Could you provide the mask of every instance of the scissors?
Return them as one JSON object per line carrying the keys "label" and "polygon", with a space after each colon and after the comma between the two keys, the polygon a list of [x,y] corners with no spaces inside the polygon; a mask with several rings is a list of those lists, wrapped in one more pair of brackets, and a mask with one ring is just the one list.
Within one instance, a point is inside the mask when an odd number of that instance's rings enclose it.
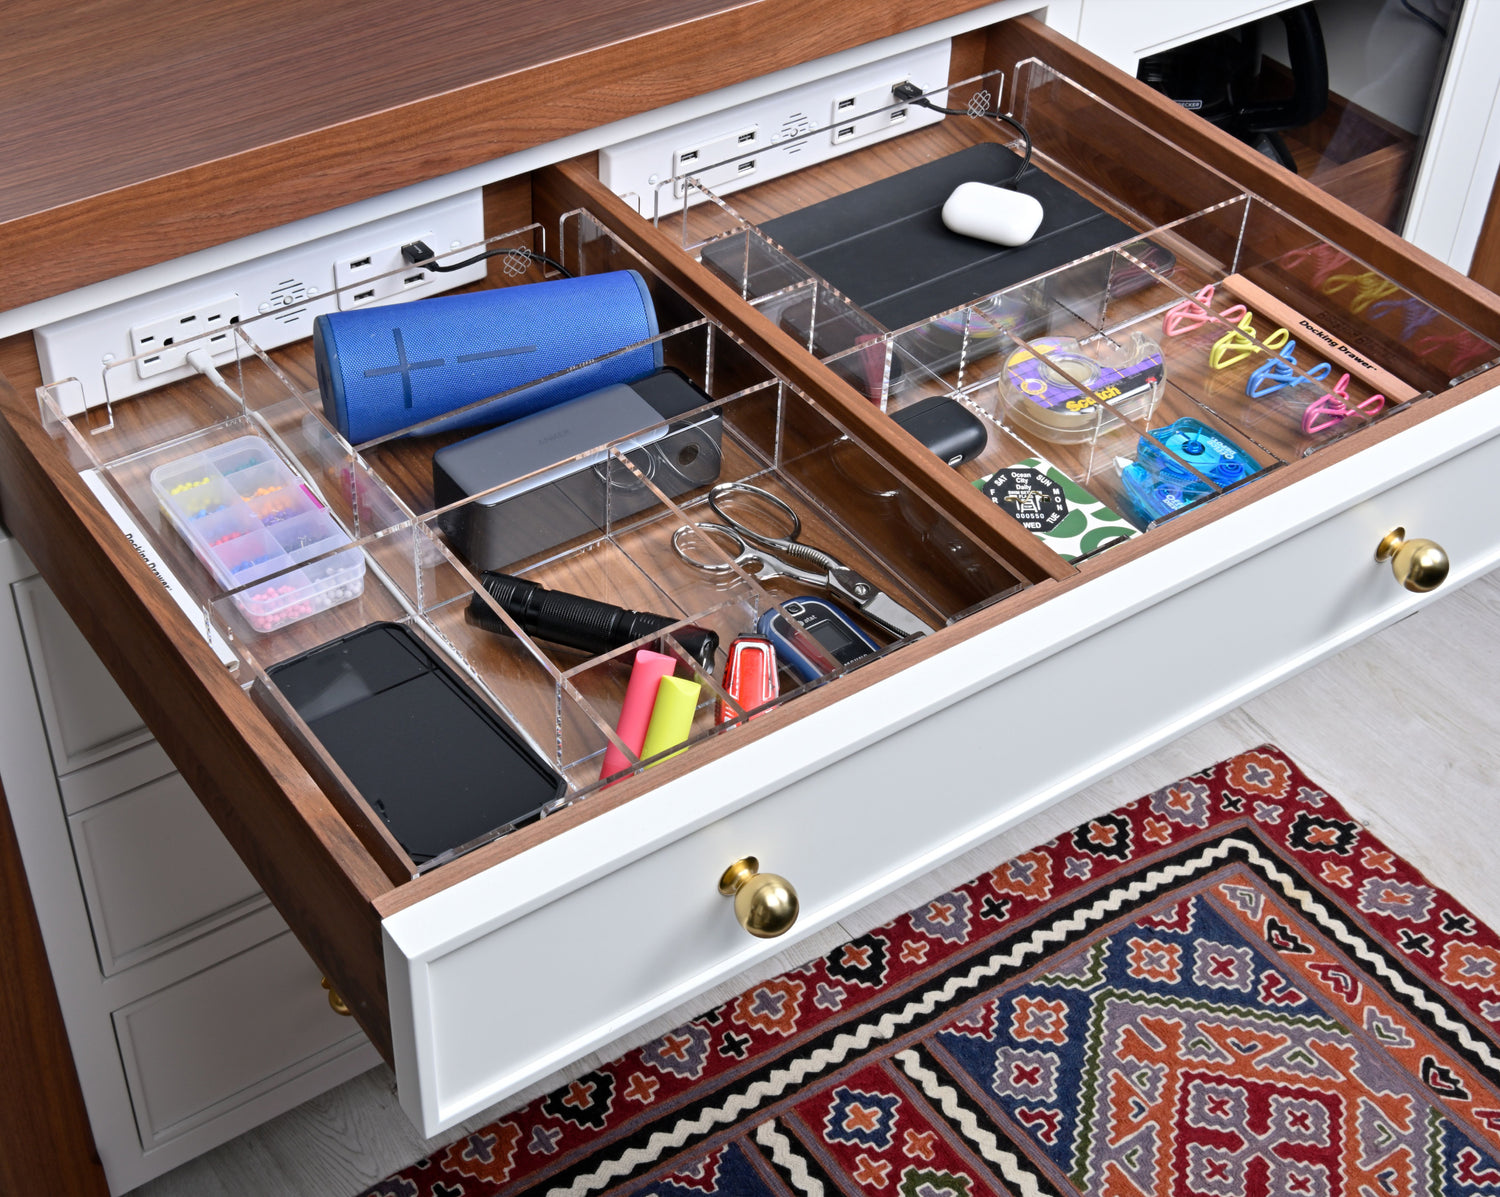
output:
{"label": "scissors", "polygon": [[[750,483],[730,482],[715,486],[708,492],[708,504],[720,521],[683,525],[672,534],[673,551],[686,563],[710,573],[727,573],[732,567],[729,561],[706,561],[695,558],[684,546],[684,536],[696,530],[722,537],[734,545],[733,566],[738,566],[762,580],[780,576],[821,587],[848,601],[873,622],[899,638],[927,634],[935,630],[852,569],[824,551],[800,542],[801,522],[794,508],[775,495]],[[724,508],[733,495],[749,496],[772,506],[790,521],[790,532],[784,537],[766,536],[743,524]]]}

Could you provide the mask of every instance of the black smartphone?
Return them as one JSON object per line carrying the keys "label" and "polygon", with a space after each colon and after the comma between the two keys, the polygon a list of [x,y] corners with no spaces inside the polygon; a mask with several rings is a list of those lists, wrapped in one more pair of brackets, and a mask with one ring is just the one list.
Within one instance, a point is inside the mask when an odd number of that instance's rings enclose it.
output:
{"label": "black smartphone", "polygon": [[425,863],[493,832],[529,822],[566,791],[564,778],[405,624],[377,623],[269,668],[268,675],[417,865]]}

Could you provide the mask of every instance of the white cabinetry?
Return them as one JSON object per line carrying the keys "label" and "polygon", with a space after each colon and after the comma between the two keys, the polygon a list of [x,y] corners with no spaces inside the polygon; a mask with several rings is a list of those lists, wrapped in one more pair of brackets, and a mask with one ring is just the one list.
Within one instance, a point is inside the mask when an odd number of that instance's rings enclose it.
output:
{"label": "white cabinetry", "polygon": [[0,711],[0,769],[96,1142],[112,1192],[124,1192],[371,1066],[379,1057],[353,1023],[332,1013],[314,967],[14,541],[0,531]]}

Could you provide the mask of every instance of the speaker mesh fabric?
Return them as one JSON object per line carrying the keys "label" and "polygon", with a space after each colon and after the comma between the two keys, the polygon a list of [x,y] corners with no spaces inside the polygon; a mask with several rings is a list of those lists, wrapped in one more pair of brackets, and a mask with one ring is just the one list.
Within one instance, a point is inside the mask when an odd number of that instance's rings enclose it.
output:
{"label": "speaker mesh fabric", "polygon": [[654,305],[639,273],[622,271],[426,299],[317,317],[314,333],[318,378],[325,414],[350,443],[360,444],[497,395],[497,400],[425,431],[497,424],[617,383],[633,381],[661,367],[660,344],[619,352],[658,333]]}

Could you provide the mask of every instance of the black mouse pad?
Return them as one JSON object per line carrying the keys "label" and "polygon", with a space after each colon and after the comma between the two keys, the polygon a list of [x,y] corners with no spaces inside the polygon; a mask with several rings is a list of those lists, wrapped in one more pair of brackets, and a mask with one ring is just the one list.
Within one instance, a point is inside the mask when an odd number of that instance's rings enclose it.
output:
{"label": "black mouse pad", "polygon": [[[1006,288],[1107,247],[1137,238],[1136,232],[1036,166],[1027,171],[1016,190],[1034,196],[1043,205],[1043,221],[1030,243],[1017,247],[1004,247],[953,233],[942,224],[941,208],[954,189],[963,182],[1003,183],[1013,177],[1022,159],[1001,144],[983,143],[764,223],[760,229],[888,329],[900,328]],[[704,260],[732,278],[743,269],[744,247],[739,238],[728,238],[705,248]]]}

